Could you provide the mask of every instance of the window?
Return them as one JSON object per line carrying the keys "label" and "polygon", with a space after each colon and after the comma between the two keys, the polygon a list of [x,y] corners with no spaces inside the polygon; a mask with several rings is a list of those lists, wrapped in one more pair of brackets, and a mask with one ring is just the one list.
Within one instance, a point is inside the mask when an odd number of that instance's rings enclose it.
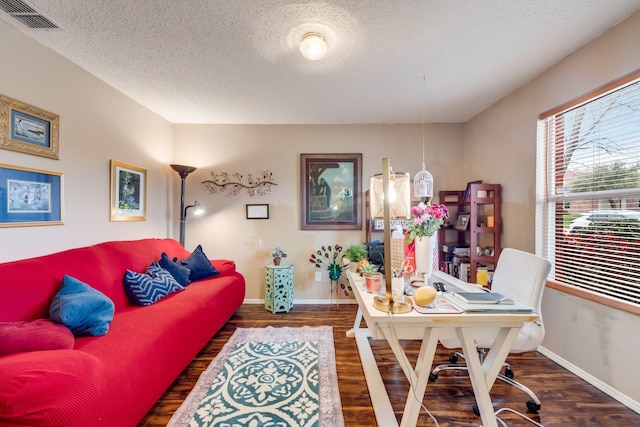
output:
{"label": "window", "polygon": [[553,269],[549,278],[550,286],[640,314],[640,71],[541,115],[538,123],[537,193],[537,218],[536,233],[538,250],[553,262]]}

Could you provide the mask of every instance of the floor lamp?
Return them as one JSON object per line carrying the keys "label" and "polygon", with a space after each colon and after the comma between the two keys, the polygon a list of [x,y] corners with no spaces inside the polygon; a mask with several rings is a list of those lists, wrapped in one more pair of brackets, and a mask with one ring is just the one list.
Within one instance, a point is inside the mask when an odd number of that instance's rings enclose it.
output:
{"label": "floor lamp", "polygon": [[188,208],[193,207],[197,205],[199,208],[199,204],[197,202],[193,205],[187,206],[185,209],[185,183],[186,177],[197,169],[196,167],[188,166],[183,165],[171,164],[171,168],[176,171],[179,175],[181,179],[181,193],[180,216],[180,235],[179,240],[180,244],[184,247],[185,243],[185,236],[186,214]]}

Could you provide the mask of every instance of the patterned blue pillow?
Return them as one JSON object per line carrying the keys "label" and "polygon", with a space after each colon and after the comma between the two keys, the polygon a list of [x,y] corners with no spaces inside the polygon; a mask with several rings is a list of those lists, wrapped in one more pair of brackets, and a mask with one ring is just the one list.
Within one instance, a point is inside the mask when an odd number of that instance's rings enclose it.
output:
{"label": "patterned blue pillow", "polygon": [[146,269],[146,274],[138,273],[128,270],[125,275],[124,282],[126,291],[137,304],[143,306],[149,305],[174,292],[185,289],[182,285],[180,285],[168,271],[160,267],[156,260]]}

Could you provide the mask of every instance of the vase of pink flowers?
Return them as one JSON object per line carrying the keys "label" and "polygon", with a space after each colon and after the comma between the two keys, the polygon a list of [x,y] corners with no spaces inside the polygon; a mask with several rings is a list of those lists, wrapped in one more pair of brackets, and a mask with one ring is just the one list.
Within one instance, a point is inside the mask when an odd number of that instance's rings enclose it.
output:
{"label": "vase of pink flowers", "polygon": [[422,202],[411,208],[411,219],[409,223],[407,234],[407,243],[414,243],[414,249],[415,269],[417,273],[430,275],[433,270],[434,265],[433,261],[434,257],[436,239],[433,237],[435,233],[442,225],[449,215],[448,209],[443,204],[427,204]]}

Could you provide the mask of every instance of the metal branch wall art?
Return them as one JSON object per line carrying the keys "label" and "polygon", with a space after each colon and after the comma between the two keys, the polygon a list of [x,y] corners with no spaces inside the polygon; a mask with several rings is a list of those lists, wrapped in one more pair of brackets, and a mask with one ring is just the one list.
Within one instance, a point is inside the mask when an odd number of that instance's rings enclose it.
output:
{"label": "metal branch wall art", "polygon": [[203,187],[211,194],[221,193],[229,197],[237,197],[241,191],[246,190],[250,197],[259,196],[261,197],[270,192],[272,185],[277,185],[273,180],[272,173],[265,170],[261,175],[255,176],[251,173],[244,176],[238,172],[231,174],[224,172],[211,172],[212,180],[207,180],[202,182]]}

